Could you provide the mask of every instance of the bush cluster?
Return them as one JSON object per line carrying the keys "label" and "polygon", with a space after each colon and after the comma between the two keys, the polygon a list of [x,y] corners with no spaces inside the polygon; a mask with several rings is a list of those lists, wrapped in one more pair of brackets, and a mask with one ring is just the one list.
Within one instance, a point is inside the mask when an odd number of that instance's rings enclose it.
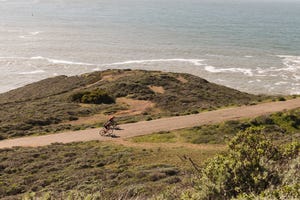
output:
{"label": "bush cluster", "polygon": [[[275,146],[262,132],[264,131],[260,128],[252,128],[240,133],[232,139],[228,146],[229,150],[227,154],[219,155],[210,160],[200,173],[198,179],[196,179],[193,192],[183,194],[190,199],[226,199],[239,198],[243,199],[247,196],[258,197],[262,197],[266,196],[274,198],[278,195],[284,196],[289,198],[300,198],[300,192],[295,192],[299,186],[293,180],[299,180],[300,178],[293,166],[296,162],[299,167],[299,154],[300,142],[294,142],[285,146]],[[291,188],[286,191],[285,188]]]}
{"label": "bush cluster", "polygon": [[98,89],[97,89],[90,91],[78,92],[71,95],[71,101],[75,102],[91,104],[110,104],[115,103],[115,98],[109,95],[106,91]]}
{"label": "bush cluster", "polygon": [[173,184],[180,184],[181,170],[175,166],[167,164],[162,164],[158,161],[147,164],[146,161],[152,158],[158,153],[151,150],[137,149],[93,141],[92,142],[63,144],[58,143],[43,147],[31,148],[24,148],[0,149],[0,199],[21,199],[21,195],[28,199],[86,199],[82,197],[94,196],[98,199],[134,199],[138,196],[145,199]]}

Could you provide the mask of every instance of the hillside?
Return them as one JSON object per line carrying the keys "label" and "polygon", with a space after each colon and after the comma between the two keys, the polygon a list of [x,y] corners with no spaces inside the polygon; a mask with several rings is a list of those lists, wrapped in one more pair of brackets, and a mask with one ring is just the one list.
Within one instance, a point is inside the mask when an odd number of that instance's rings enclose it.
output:
{"label": "hillside", "polygon": [[[168,132],[161,132],[151,135],[138,137],[124,141],[117,140],[101,142],[97,141],[63,144],[54,144],[38,148],[19,147],[0,149],[0,199],[20,199],[25,196],[29,199],[50,199],[84,199],[88,197],[92,199],[151,199],[155,200],[192,199],[293,199],[299,199],[299,158],[300,146],[299,142],[300,118],[300,109],[290,110],[247,120],[237,121],[230,121],[213,125],[206,125],[189,129],[185,129]],[[229,141],[228,146],[224,146],[225,135]]]}
{"label": "hillside", "polygon": [[[210,124],[210,119],[203,119],[199,121],[209,120],[205,126],[198,123],[198,127],[158,133],[126,139],[122,138],[111,140],[60,144],[56,143],[46,146],[34,148],[20,147],[0,149],[0,199],[48,199],[52,198],[59,199],[164,199],[276,199],[299,199],[299,150],[300,108],[289,111],[284,111],[254,118]],[[208,82],[204,79],[186,74],[123,70],[113,70],[72,77],[60,76],[44,80],[0,95],[1,113],[1,132],[2,138],[45,133],[69,129],[77,129],[98,126],[110,115],[115,114],[120,122],[130,122],[206,111],[233,105],[253,104],[266,98],[244,93]],[[236,108],[229,108],[200,114],[218,113],[225,110],[244,109],[263,106],[268,108],[281,103],[299,102],[295,99],[284,102],[274,102]],[[151,122],[161,121],[170,122],[172,118],[163,118]],[[98,139],[97,128],[83,131],[95,131]],[[192,117],[196,115],[174,117],[177,118]],[[120,127],[127,127],[134,124],[124,124]],[[223,112],[219,117],[226,117]],[[227,147],[223,144],[229,140]]]}
{"label": "hillside", "polygon": [[[75,130],[91,127],[99,126],[106,120],[109,115],[117,115],[119,123],[126,122],[131,122],[143,120],[149,120],[165,116],[180,115],[195,113],[207,110],[213,110],[222,107],[247,104],[260,101],[266,97],[244,93],[230,88],[211,83],[199,77],[187,74],[168,73],[155,71],[129,70],[106,70],[108,71],[97,72],[70,77],[64,76],[60,76],[43,80],[8,92],[0,95],[0,139],[36,134],[42,134],[70,129]],[[95,98],[101,98],[105,95],[113,100],[107,103],[95,102]]]}

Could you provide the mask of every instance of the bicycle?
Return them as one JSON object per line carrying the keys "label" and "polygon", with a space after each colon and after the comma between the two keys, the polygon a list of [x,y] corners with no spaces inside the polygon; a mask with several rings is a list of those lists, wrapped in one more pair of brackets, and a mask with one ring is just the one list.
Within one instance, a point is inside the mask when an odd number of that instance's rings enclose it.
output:
{"label": "bicycle", "polygon": [[104,126],[99,132],[100,135],[103,136],[107,136],[113,137],[117,136],[113,134],[114,130],[120,130],[120,129],[117,124],[118,123],[114,122],[112,123],[108,126]]}
{"label": "bicycle", "polygon": [[103,136],[111,136],[111,137],[115,135],[113,133],[114,129],[109,127],[108,129],[104,128],[102,128],[99,132],[100,135]]}

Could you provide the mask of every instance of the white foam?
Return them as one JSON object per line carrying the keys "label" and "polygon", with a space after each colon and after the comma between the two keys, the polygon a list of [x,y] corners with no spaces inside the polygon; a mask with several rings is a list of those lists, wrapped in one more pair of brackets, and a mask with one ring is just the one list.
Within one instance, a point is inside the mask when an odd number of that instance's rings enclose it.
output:
{"label": "white foam", "polygon": [[217,57],[225,57],[225,55],[215,54],[205,54],[206,56]]}
{"label": "white foam", "polygon": [[61,60],[49,58],[41,56],[25,57],[12,56],[8,56],[6,57],[0,57],[0,60],[8,60],[6,59],[15,60],[45,60],[50,63],[57,64],[74,65],[83,65],[96,66],[96,64],[80,62],[76,62],[67,60]]}
{"label": "white foam", "polygon": [[43,70],[34,70],[36,71],[23,72],[17,73],[20,75],[25,75],[36,74],[40,74],[46,72]]}
{"label": "white foam", "polygon": [[33,35],[37,35],[41,33],[41,31],[37,31],[33,32],[29,32],[29,34],[35,36]]}
{"label": "white foam", "polygon": [[79,62],[75,62],[71,61],[63,60],[54,59],[40,56],[28,57],[21,57],[15,56],[17,57],[11,56],[7,56],[9,57],[0,57],[0,60],[8,60],[6,59],[13,60],[45,60],[51,63],[56,64],[60,64],[77,65],[95,65],[95,64]]}
{"label": "white foam", "polygon": [[284,85],[289,83],[287,82],[281,81],[274,84],[278,86],[280,85]]}
{"label": "white foam", "polygon": [[253,76],[253,73],[251,69],[241,68],[217,68],[213,66],[205,66],[205,70],[212,73],[220,73],[227,72],[238,73],[242,73],[248,76]]}
{"label": "white foam", "polygon": [[41,31],[35,31],[31,32],[28,32],[24,35],[17,36],[20,38],[23,39],[28,39],[32,38],[32,37],[37,35],[43,32]]}
{"label": "white foam", "polygon": [[300,71],[300,56],[283,55],[276,55],[280,58],[282,58],[283,65],[284,64],[287,68],[276,69],[278,70],[276,71],[282,71],[297,72],[299,69]]}
{"label": "white foam", "polygon": [[[262,77],[273,76],[271,75],[265,75],[261,74],[257,75],[257,74],[254,76],[258,77]],[[275,78],[277,75],[274,75]]]}
{"label": "white foam", "polygon": [[112,66],[119,65],[136,64],[143,64],[159,62],[183,62],[190,63],[196,66],[202,66],[205,64],[201,63],[205,60],[201,59],[189,59],[175,58],[173,59],[159,59],[141,60],[132,60],[120,62],[113,63],[107,64],[103,64],[103,66]]}
{"label": "white foam", "polygon": [[255,71],[259,74],[262,74],[266,72],[267,71],[259,67],[257,67]]}
{"label": "white foam", "polygon": [[22,59],[20,60],[29,59],[26,57],[19,57],[9,56],[7,57],[0,57],[0,60],[4,60],[9,59],[18,60]]}
{"label": "white foam", "polygon": [[300,80],[300,75],[296,75],[294,74],[293,76],[295,80],[298,80],[296,81]]}
{"label": "white foam", "polygon": [[216,81],[221,82],[226,82],[226,80],[218,78],[217,80],[216,78]]}
{"label": "white foam", "polygon": [[88,63],[78,62],[69,61],[65,60],[61,60],[53,59],[45,57],[40,56],[37,56],[29,58],[32,60],[45,60],[51,63],[56,64],[60,64],[75,65],[85,65],[94,66],[95,64]]}
{"label": "white foam", "polygon": [[253,58],[255,56],[248,55],[243,56],[246,58]]}

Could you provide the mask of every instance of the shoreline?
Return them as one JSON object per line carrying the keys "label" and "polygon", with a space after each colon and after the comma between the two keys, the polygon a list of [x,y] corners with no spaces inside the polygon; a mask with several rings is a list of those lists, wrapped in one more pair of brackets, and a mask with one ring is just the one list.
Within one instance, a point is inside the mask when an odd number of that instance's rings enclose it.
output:
{"label": "shoreline", "polygon": [[[22,77],[23,83],[19,83],[18,85],[12,86],[3,86],[7,89],[0,89],[0,95],[11,91],[17,89],[19,89],[25,86],[41,81],[45,79],[51,78],[62,75],[70,77],[71,76],[79,76],[99,71],[99,72],[109,70],[115,70],[119,69],[121,70],[126,69],[137,70],[154,71],[158,71],[157,69],[145,69],[145,67],[131,68],[122,67],[116,68],[109,68],[101,70],[99,67],[90,71],[76,74],[72,73],[55,73],[51,75],[46,73],[46,71],[41,69],[28,72],[23,72],[17,73]],[[237,87],[231,87],[229,83],[229,85],[221,78],[217,80],[211,80],[206,78],[197,73],[194,73],[188,70],[177,70],[158,70],[163,72],[180,73],[185,73],[197,76],[208,80],[213,83],[224,86],[244,92],[251,94],[260,95],[285,96],[300,95],[300,91],[295,88],[296,92],[290,92],[290,93],[285,90],[281,92],[272,92],[267,90],[271,90],[275,87],[282,87],[288,84],[296,85],[300,85],[300,83],[289,83],[285,81],[281,81],[277,82],[272,86],[268,89],[265,88],[265,91],[254,91],[249,85],[249,89],[243,88],[245,89],[240,89]],[[190,62],[194,63],[197,67],[197,65],[201,66],[203,64],[199,63],[203,60],[191,59],[167,59],[167,61]],[[238,68],[230,68],[223,71],[233,71],[245,73],[250,73],[249,70],[245,70]],[[135,63],[144,62],[145,60],[140,61],[136,60],[134,61],[129,61],[117,63],[102,65],[104,66],[116,64],[117,65],[121,65],[127,63],[125,62],[131,63]],[[256,84],[263,85],[261,80],[258,79],[248,80],[249,84],[257,82]],[[159,62],[162,60],[149,60],[152,62]],[[216,70],[216,68],[209,66],[210,70]],[[215,73],[221,72],[219,68],[219,71],[215,71]],[[7,83],[5,79],[1,81]],[[31,80],[27,80],[28,78],[29,75]],[[241,82],[242,77],[238,78]]]}

